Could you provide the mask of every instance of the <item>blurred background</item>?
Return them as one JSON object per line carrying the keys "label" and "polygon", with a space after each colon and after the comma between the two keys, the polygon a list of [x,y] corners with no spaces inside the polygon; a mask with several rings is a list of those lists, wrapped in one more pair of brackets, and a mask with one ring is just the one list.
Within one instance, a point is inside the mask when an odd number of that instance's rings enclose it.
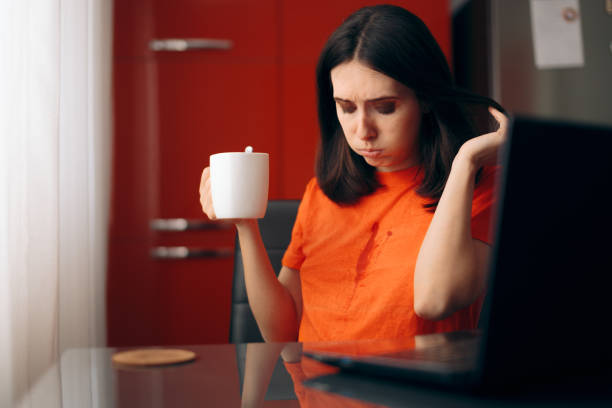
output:
{"label": "blurred background", "polygon": [[[227,151],[241,151],[248,145],[270,154],[270,199],[300,199],[306,184],[313,175],[314,157],[318,139],[314,75],[317,58],[326,39],[349,13],[372,1],[323,1],[301,2],[285,0],[177,1],[115,1],[113,55],[114,149],[107,298],[108,322],[108,340],[110,344],[178,344],[228,341],[233,258],[234,230],[223,224],[206,222],[198,201],[199,178],[210,154]],[[448,2],[397,1],[425,20],[447,56],[451,60],[451,16]]]}
{"label": "blurred background", "polygon": [[[123,1],[114,4],[113,54],[114,150],[107,302],[109,343],[114,345],[152,343],[177,344],[227,341],[234,233],[229,227],[204,221],[197,198],[199,176],[211,153],[243,150],[248,144],[271,155],[270,199],[299,199],[309,178],[313,176],[313,163],[318,138],[314,78],[316,59],[328,35],[352,11],[373,1],[312,1],[307,3],[287,0],[179,1]],[[454,71],[458,85],[497,100],[511,112],[542,116],[611,123],[612,21],[609,1],[523,0],[422,1],[408,0],[392,2],[405,7],[423,19],[438,41]],[[538,68],[535,46],[556,47],[546,36],[561,43],[558,54],[579,54],[576,61],[560,61]],[[534,21],[539,15],[544,44],[536,44]],[[572,29],[580,34],[579,44],[572,43]]]}
{"label": "blurred background", "polygon": [[[233,259],[234,229],[226,224],[208,222],[198,206],[199,177],[211,153],[243,150],[248,145],[270,154],[270,199],[299,199],[312,175],[318,136],[314,76],[317,57],[327,37],[352,10],[378,2],[349,0],[299,2],[292,0],[25,0],[2,3],[1,21],[0,108],[0,260],[0,351],[14,357],[0,365],[0,396],[18,396],[41,376],[65,349],[83,346],[223,343],[228,341]],[[458,85],[496,100],[512,113],[612,125],[612,0],[392,0],[416,14],[428,25],[450,63]]]}

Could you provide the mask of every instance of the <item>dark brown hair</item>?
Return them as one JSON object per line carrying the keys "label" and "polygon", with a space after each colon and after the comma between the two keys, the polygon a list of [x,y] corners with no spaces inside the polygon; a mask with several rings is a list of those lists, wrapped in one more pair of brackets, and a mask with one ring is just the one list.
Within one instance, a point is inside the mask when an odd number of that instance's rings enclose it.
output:
{"label": "dark brown hair", "polygon": [[477,134],[465,108],[466,103],[493,106],[503,112],[503,108],[491,99],[473,94],[455,87],[451,73],[443,53],[427,27],[417,16],[400,7],[388,5],[380,5],[360,9],[348,17],[332,34],[323,48],[316,70],[319,120],[321,135],[316,162],[316,173],[319,186],[330,199],[339,204],[354,204],[363,196],[373,193],[379,186],[375,173],[376,169],[368,164],[348,146],[337,116],[330,73],[337,65],[356,59],[373,69],[405,85],[414,91],[422,106],[428,107],[422,117],[418,145],[424,179],[416,191],[422,196],[432,198],[428,207],[435,207],[443,191],[454,158],[463,143]]}

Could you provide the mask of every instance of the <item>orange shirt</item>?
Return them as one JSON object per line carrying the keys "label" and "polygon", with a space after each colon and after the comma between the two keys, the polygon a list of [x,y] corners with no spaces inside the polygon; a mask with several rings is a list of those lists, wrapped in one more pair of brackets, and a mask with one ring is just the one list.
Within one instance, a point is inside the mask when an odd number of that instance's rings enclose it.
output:
{"label": "orange shirt", "polygon": [[[417,165],[408,169],[391,173],[379,172],[377,175],[383,187],[351,206],[340,206],[326,197],[314,178],[309,182],[299,208],[290,244],[283,258],[283,265],[300,271],[303,306],[303,312],[299,330],[299,341],[335,341],[339,340],[404,338],[419,334],[476,328],[483,297],[470,306],[441,321],[428,321],[416,316],[413,307],[413,279],[416,260],[420,247],[434,214],[422,207],[428,200],[421,197],[415,191],[423,177]],[[496,168],[486,168],[475,190],[472,206],[472,237],[491,244],[490,226]]]}
{"label": "orange shirt", "polygon": [[324,408],[367,408],[382,407],[379,405],[370,403],[346,397],[338,394],[323,392],[307,387],[302,384],[305,380],[323,375],[337,373],[338,369],[310,359],[302,359],[302,361],[295,363],[284,363],[285,367],[292,379],[294,386],[294,391],[299,402],[301,408],[311,407]]}
{"label": "orange shirt", "polygon": [[[298,362],[283,362],[293,381],[295,393],[299,401],[300,407],[321,407],[330,408],[335,407],[352,408],[381,407],[378,405],[347,398],[335,393],[322,392],[303,385],[303,381],[316,377],[339,372],[339,368],[324,364],[309,358],[303,358]],[[397,340],[379,340],[367,341],[361,340],[353,342],[327,342],[307,343],[303,344],[303,351],[318,352],[322,351],[354,356],[367,355],[386,354],[417,348],[415,338]]]}

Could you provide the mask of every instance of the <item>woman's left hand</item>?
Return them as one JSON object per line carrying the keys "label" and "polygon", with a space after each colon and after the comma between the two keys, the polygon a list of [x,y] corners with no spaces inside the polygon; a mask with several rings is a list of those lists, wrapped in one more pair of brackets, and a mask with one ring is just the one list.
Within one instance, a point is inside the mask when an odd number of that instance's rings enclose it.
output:
{"label": "woman's left hand", "polygon": [[507,136],[508,118],[502,113],[495,108],[489,107],[489,111],[493,117],[497,120],[499,127],[496,131],[479,136],[469,140],[462,145],[456,158],[461,158],[468,161],[477,169],[483,166],[498,164],[498,156],[500,148],[506,140]]}

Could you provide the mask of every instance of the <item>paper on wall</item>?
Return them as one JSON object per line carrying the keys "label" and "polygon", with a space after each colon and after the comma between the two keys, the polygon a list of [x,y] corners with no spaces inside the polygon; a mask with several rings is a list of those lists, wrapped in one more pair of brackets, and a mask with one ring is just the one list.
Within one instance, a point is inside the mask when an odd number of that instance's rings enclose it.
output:
{"label": "paper on wall", "polygon": [[580,9],[578,0],[530,0],[532,34],[535,62],[537,69],[580,67],[584,66],[584,59]]}

